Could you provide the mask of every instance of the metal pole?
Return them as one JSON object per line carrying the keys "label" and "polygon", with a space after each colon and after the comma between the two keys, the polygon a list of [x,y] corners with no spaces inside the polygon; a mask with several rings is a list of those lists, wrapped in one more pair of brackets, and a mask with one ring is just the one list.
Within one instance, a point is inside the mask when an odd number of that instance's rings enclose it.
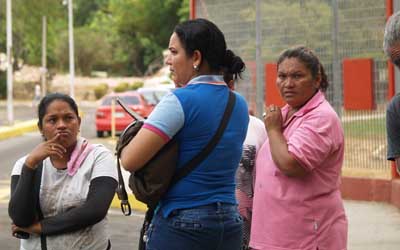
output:
{"label": "metal pole", "polygon": [[44,97],[46,95],[47,91],[46,81],[47,67],[47,55],[46,51],[47,43],[47,25],[46,16],[43,16],[42,19],[42,70],[41,81],[42,97]]}
{"label": "metal pole", "polygon": [[261,2],[260,0],[256,0],[256,115],[261,118],[264,108],[264,93],[265,93],[264,89],[265,89],[263,73],[263,67],[261,45],[262,40],[261,17]]}
{"label": "metal pole", "polygon": [[111,138],[114,139],[115,139],[116,130],[115,115],[115,105],[116,107],[115,102],[116,102],[115,97],[112,97],[111,104]]}
{"label": "metal pole", "polygon": [[332,17],[333,17],[332,23],[333,25],[332,29],[333,53],[333,95],[334,99],[333,101],[333,105],[339,117],[343,116],[342,115],[342,78],[341,63],[341,59],[338,48],[339,35],[338,28],[339,30],[338,9],[338,0],[333,0],[332,9],[333,7],[333,13]]}
{"label": "metal pole", "polygon": [[[394,94],[399,93],[400,91],[400,71],[398,67],[394,67],[395,79],[394,90]],[[400,0],[393,0],[393,13],[400,11]]]}
{"label": "metal pole", "polygon": [[74,64],[74,47],[73,28],[73,0],[68,0],[68,13],[69,33],[69,58],[70,78],[70,95],[73,99],[74,97],[74,79],[75,75]]}
{"label": "metal pole", "polygon": [[14,123],[13,104],[13,78],[12,47],[12,12],[11,0],[7,0],[6,5],[6,22],[7,44],[6,48],[7,56],[7,112],[8,124],[11,125]]}

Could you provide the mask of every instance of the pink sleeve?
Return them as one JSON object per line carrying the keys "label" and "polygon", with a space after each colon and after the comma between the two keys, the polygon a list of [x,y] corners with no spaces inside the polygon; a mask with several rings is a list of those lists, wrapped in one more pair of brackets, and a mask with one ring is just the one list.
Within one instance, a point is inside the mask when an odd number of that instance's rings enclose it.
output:
{"label": "pink sleeve", "polygon": [[159,129],[154,126],[145,123],[143,126],[143,128],[147,129],[155,133],[161,137],[165,142],[168,142],[170,140],[169,136]]}
{"label": "pink sleeve", "polygon": [[[334,143],[336,134],[333,128],[334,122],[332,119],[325,119],[319,116],[320,117],[312,117],[306,118],[303,122],[288,139],[288,151],[305,169],[310,171],[323,164],[324,160],[328,157],[335,147]],[[340,131],[335,131],[340,133]]]}

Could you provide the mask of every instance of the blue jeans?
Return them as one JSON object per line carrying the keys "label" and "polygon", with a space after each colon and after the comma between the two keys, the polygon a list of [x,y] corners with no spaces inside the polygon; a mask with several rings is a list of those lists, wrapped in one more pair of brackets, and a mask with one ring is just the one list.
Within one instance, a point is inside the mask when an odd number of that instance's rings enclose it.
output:
{"label": "blue jeans", "polygon": [[240,250],[242,245],[242,219],[239,214],[236,205],[216,202],[212,204],[186,209],[174,210],[167,218],[163,218],[160,212],[154,215],[152,222],[149,227],[147,235],[148,239],[146,246],[146,250]]}

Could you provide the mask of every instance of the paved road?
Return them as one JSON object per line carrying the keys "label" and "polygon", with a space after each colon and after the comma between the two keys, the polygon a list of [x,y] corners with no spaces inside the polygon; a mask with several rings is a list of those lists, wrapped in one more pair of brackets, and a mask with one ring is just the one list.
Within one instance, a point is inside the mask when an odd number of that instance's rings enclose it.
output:
{"label": "paved road", "polygon": [[[33,105],[29,102],[16,102],[14,106],[13,112],[15,122],[20,121],[37,118],[36,117],[37,113],[37,109],[31,106]],[[8,125],[7,124],[8,119],[7,115],[7,111],[6,102],[4,101],[0,101],[0,126]]]}

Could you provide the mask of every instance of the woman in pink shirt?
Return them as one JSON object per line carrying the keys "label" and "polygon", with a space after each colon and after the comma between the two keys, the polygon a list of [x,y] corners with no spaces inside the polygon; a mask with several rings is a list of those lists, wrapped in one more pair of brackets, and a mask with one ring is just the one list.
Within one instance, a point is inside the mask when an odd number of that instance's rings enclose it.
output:
{"label": "woman in pink shirt", "polygon": [[283,99],[288,103],[281,109],[274,104],[267,107],[264,121],[268,137],[257,155],[256,166],[256,176],[253,205],[253,211],[250,246],[256,250],[344,250],[347,246],[347,222],[339,189],[344,150],[344,136],[340,121],[334,110],[325,98],[323,92],[328,88],[328,82],[324,69],[316,55],[308,48],[300,46],[288,49],[281,54],[277,61],[278,69],[277,86]]}

